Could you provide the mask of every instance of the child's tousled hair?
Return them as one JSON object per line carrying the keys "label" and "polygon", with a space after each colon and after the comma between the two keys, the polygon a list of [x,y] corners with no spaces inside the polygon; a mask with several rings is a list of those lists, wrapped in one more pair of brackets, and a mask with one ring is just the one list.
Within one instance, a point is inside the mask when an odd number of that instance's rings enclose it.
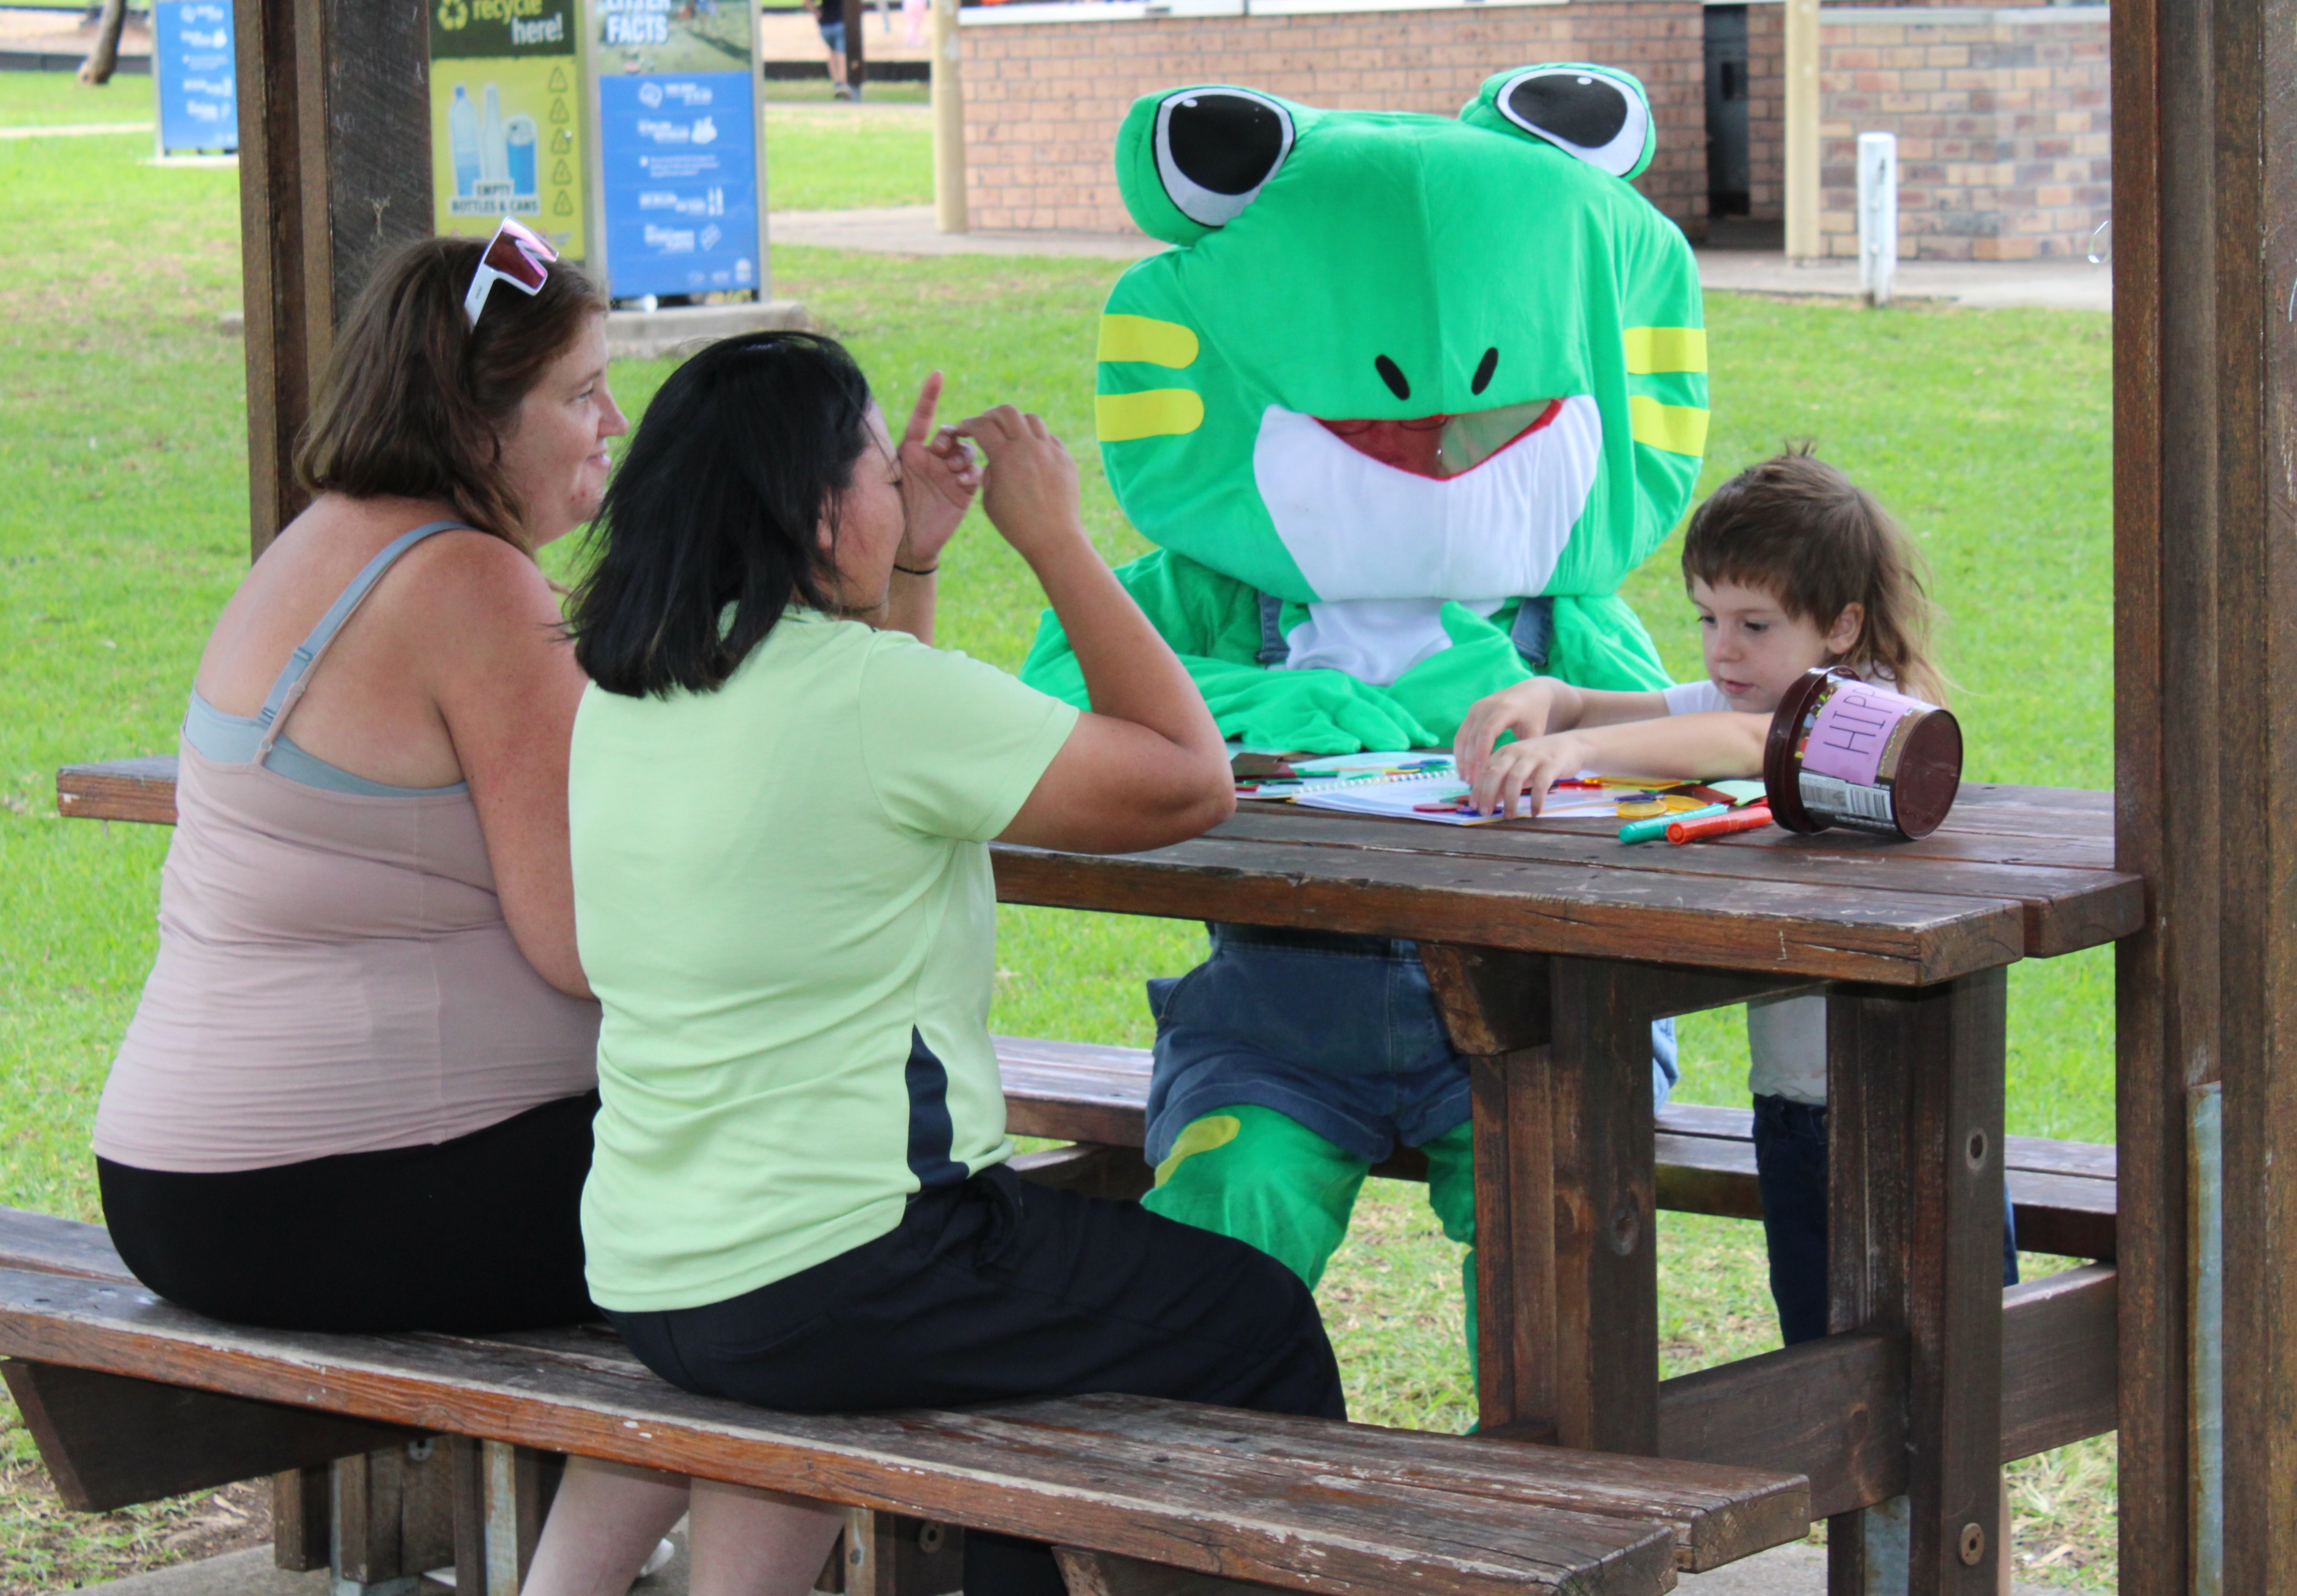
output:
{"label": "child's tousled hair", "polygon": [[1807,442],[1750,467],[1723,484],[1694,512],[1686,531],[1681,564],[1685,582],[1733,583],[1769,592],[1794,617],[1826,629],[1849,604],[1863,605],[1864,621],[1852,648],[1834,662],[1869,679],[1890,679],[1899,692],[1943,704],[1948,683],[1927,655],[1935,610],[1926,593],[1919,554],[1876,500],[1834,466],[1815,457]]}

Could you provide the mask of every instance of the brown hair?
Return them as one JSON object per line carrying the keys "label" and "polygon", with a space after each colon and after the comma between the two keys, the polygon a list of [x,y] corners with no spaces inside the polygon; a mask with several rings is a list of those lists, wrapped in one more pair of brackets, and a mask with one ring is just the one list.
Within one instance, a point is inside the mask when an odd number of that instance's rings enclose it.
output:
{"label": "brown hair", "polygon": [[1927,655],[1936,611],[1926,592],[1920,555],[1873,497],[1802,445],[1750,467],[1718,488],[1693,514],[1686,531],[1682,560],[1684,580],[1738,584],[1770,593],[1793,617],[1828,630],[1849,604],[1864,606],[1859,637],[1835,662],[1872,679],[1888,676],[1903,693],[1943,704],[1948,682]]}
{"label": "brown hair", "polygon": [[580,333],[589,314],[605,309],[605,300],[588,277],[564,259],[552,264],[541,291],[531,296],[504,283],[494,284],[475,329],[462,307],[484,244],[470,238],[433,238],[414,242],[385,258],[364,288],[338,333],[294,462],[298,480],[312,493],[332,491],[355,498],[393,496],[447,500],[470,524],[524,547],[524,509],[499,467],[504,438],[521,401]]}

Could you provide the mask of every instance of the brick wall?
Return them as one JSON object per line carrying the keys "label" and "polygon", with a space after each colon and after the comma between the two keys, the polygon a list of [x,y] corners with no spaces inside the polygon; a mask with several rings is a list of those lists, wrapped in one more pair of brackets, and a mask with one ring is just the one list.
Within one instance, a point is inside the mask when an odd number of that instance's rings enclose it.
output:
{"label": "brick wall", "polygon": [[1778,4],[1751,4],[1747,6],[1750,162],[1749,219],[1776,222],[1783,218],[1784,116],[1783,35],[1784,5]]}
{"label": "brick wall", "polygon": [[[1888,131],[1898,136],[1901,259],[2016,259],[2079,255],[2111,210],[2108,14],[2104,6],[2016,8],[1860,5],[1821,10],[1821,229],[1825,254],[1856,257],[1856,140],[1859,132]],[[1781,6],[1750,6],[1750,77],[1758,86],[1779,72]],[[1753,175],[1757,193],[1774,192],[1782,176],[1782,152],[1765,161],[1767,134],[1757,124]]]}
{"label": "brick wall", "polygon": [[1646,82],[1658,125],[1658,152],[1637,186],[1696,238],[1704,236],[1707,202],[1700,0],[1575,0],[1571,4],[1380,12],[980,24],[962,28],[967,193],[972,225],[983,228],[1135,232],[1117,194],[1112,160],[1114,138],[1125,111],[1139,95],[1195,82],[1231,82],[1323,108],[1396,110],[1453,114],[1493,71],[1544,60],[1585,60],[1627,68]]}

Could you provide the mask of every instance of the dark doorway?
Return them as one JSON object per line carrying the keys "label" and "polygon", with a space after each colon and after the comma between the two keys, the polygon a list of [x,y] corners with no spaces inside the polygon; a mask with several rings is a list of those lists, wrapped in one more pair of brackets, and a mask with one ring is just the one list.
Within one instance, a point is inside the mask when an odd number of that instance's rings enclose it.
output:
{"label": "dark doorway", "polygon": [[1743,4],[1709,4],[1704,7],[1705,94],[1709,216],[1713,218],[1745,217],[1750,210],[1749,58],[1747,7]]}

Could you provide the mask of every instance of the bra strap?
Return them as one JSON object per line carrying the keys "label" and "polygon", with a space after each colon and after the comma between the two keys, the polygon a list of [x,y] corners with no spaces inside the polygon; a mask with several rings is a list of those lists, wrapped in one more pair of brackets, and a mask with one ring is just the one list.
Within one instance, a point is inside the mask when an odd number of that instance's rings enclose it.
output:
{"label": "bra strap", "polygon": [[422,524],[397,537],[369,560],[315,625],[286,662],[255,720],[262,733],[253,762],[264,763],[303,692],[311,673],[338,634],[384,573],[409,548],[429,536],[446,530],[473,530],[457,520],[440,520]]}

